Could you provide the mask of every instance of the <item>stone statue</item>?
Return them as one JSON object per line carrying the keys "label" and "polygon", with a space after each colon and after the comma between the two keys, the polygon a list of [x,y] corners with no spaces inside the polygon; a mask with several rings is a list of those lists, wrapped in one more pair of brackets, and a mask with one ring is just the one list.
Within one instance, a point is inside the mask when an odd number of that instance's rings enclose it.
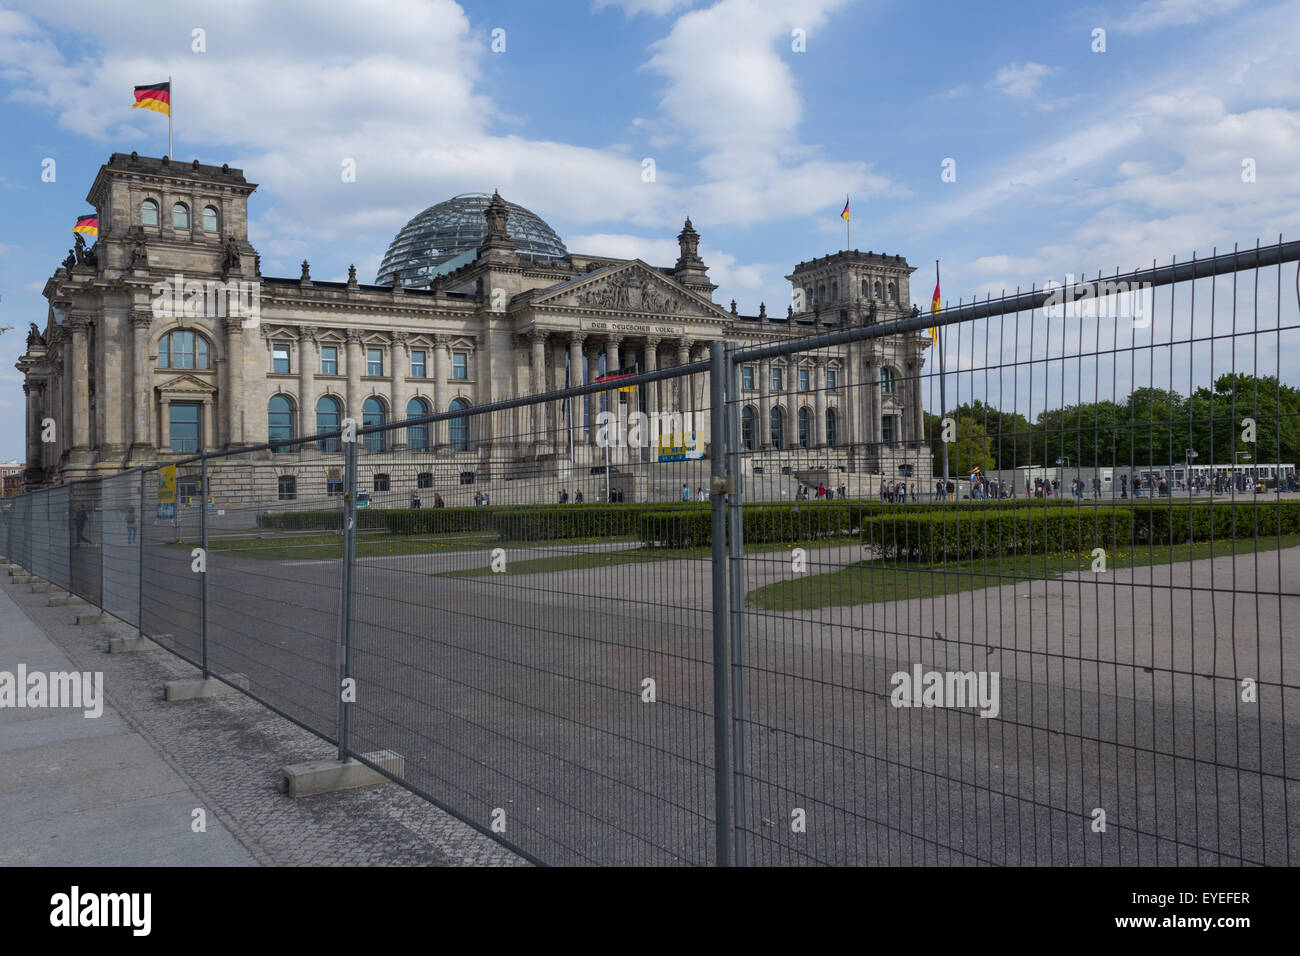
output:
{"label": "stone statue", "polygon": [[223,261],[223,269],[227,271],[239,271],[241,268],[241,259],[239,245],[234,236],[230,235],[226,240]]}
{"label": "stone statue", "polygon": [[300,281],[310,281],[309,263],[305,258],[301,265],[301,276]]}
{"label": "stone statue", "polygon": [[27,339],[27,348],[29,351],[35,347],[45,348],[46,344],[35,323],[30,323],[30,328]]}
{"label": "stone statue", "polygon": [[877,305],[875,301],[872,301],[866,314],[864,325],[872,324],[876,321],[877,315]]}
{"label": "stone statue", "polygon": [[68,255],[65,259],[62,264],[65,269],[71,270],[76,263],[75,253],[73,249],[70,249]]}
{"label": "stone statue", "polygon": [[357,284],[357,279],[356,268],[354,264],[349,266],[348,275],[348,283],[351,287]]}
{"label": "stone statue", "polygon": [[88,252],[83,235],[79,233],[74,235],[74,252],[77,265],[83,265],[87,264],[86,259]]}
{"label": "stone statue", "polygon": [[787,319],[792,319],[794,314],[792,305],[788,305],[787,310]]}

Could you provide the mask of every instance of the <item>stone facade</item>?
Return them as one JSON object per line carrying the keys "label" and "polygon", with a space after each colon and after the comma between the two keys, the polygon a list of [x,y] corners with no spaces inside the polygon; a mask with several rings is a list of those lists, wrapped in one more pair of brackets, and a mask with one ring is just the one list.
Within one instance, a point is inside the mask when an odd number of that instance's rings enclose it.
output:
{"label": "stone facade", "polygon": [[[99,240],[89,250],[79,243],[45,285],[49,311],[43,330],[34,323],[18,367],[25,377],[27,432],[26,488],[37,487],[180,458],[201,449],[222,450],[314,433],[342,418],[397,420],[564,388],[566,355],[576,384],[607,369],[656,369],[705,359],[713,340],[765,344],[902,314],[911,269],[901,257],[849,251],[798,265],[790,276],[796,305],[783,316],[743,316],[718,305],[689,219],[678,237],[681,254],[674,267],[576,253],[553,265],[523,261],[506,231],[507,207],[494,195],[478,257],[421,289],[356,282],[315,282],[305,261],[299,278],[264,277],[247,233],[247,202],[256,187],[241,170],[116,153],[101,168],[86,198],[99,213]],[[794,452],[854,472],[893,477],[905,461],[929,468],[922,430],[920,372],[929,338],[921,333],[756,363],[745,375],[744,409],[751,464],[788,464]],[[515,462],[535,476],[604,463],[594,423],[601,395],[591,395],[571,437],[554,402],[472,418],[466,430],[435,422],[425,432],[391,431],[384,450],[413,474],[436,471],[438,483],[470,470],[506,472]],[[709,434],[703,375],[644,386],[631,399],[645,412],[696,412],[695,429]],[[289,454],[261,453],[271,470],[306,477],[327,467],[314,443]],[[612,461],[628,460],[629,450],[615,449]]]}

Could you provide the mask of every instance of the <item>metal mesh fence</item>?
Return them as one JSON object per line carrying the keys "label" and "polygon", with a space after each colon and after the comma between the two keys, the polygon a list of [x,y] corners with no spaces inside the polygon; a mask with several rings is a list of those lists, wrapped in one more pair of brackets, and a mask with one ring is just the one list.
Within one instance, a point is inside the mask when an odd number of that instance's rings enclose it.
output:
{"label": "metal mesh fence", "polygon": [[1298,682],[1284,621],[1300,609],[1300,391],[1288,383],[1300,321],[1299,245],[1291,244],[1096,283],[1081,307],[1076,286],[960,305],[929,315],[713,354],[708,362],[400,422],[295,439],[33,492],[0,504],[0,546],[11,561],[140,627],[141,632],[534,860],[562,864],[1289,864],[1300,837],[1289,813],[1300,788],[1294,748]]}

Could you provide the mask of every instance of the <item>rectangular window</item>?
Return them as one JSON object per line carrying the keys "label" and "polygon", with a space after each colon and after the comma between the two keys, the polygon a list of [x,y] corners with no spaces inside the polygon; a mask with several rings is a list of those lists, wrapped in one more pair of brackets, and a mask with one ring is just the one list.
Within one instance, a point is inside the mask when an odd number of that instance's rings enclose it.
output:
{"label": "rectangular window", "polygon": [[278,343],[273,346],[273,372],[280,374],[288,374],[290,371],[290,349],[288,343]]}
{"label": "rectangular window", "polygon": [[411,377],[416,378],[426,378],[426,352],[422,350],[412,350],[411,355]]}
{"label": "rectangular window", "polygon": [[783,370],[779,367],[773,367],[771,370],[771,388],[775,391],[781,391],[783,388]]}
{"label": "rectangular window", "polygon": [[468,379],[467,353],[461,352],[453,353],[453,379]]}
{"label": "rectangular window", "polygon": [[196,403],[187,403],[171,402],[169,406],[169,434],[171,451],[181,453],[191,453],[199,451],[200,427],[200,405]]}
{"label": "rectangular window", "polygon": [[882,429],[881,434],[882,438],[882,442],[887,444],[893,442],[893,416],[886,416],[882,418]]}
{"label": "rectangular window", "polygon": [[754,368],[751,366],[742,366],[742,387],[747,390],[752,390],[754,387]]}
{"label": "rectangular window", "polygon": [[834,370],[826,370],[826,390],[833,390],[836,388],[837,376],[837,372]]}
{"label": "rectangular window", "polygon": [[809,370],[806,368],[800,368],[798,371],[798,386],[800,391],[810,391],[810,381]]}
{"label": "rectangular window", "polygon": [[321,346],[321,366],[320,373],[323,375],[338,375],[338,348],[335,346]]}
{"label": "rectangular window", "polygon": [[382,349],[376,348],[367,348],[367,370],[366,374],[369,376],[383,376],[383,360]]}

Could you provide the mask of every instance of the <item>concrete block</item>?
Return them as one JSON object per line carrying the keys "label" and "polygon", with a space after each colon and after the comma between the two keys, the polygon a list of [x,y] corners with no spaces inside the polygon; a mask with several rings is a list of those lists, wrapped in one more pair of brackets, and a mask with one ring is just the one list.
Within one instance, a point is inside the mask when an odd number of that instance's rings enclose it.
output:
{"label": "concrete block", "polygon": [[52,607],[59,606],[75,606],[88,604],[85,599],[75,595],[65,594],[59,594],[49,598],[47,605]]}
{"label": "concrete block", "polygon": [[102,622],[105,615],[101,612],[89,612],[91,613],[78,614],[76,618],[76,624],[79,626],[88,626],[98,624]]}
{"label": "concrete block", "polygon": [[243,674],[226,674],[223,680],[199,678],[169,681],[164,686],[164,699],[170,702],[224,696],[248,689],[248,677]]}
{"label": "concrete block", "polygon": [[31,584],[43,580],[31,574],[13,574],[11,583],[18,584]]}
{"label": "concrete block", "polygon": [[[357,760],[350,759],[344,762],[333,760],[315,761],[283,767],[282,773],[281,790],[293,798],[391,782],[387,777]],[[366,759],[397,776],[404,775],[404,757],[390,750],[384,750],[363,755]]]}
{"label": "concrete block", "polygon": [[48,582],[41,583],[35,583],[30,586],[30,593],[46,593],[50,592],[52,585]]}
{"label": "concrete block", "polygon": [[167,637],[160,637],[152,639],[145,637],[119,637],[110,639],[108,653],[129,653],[168,649],[173,646],[173,642]]}

